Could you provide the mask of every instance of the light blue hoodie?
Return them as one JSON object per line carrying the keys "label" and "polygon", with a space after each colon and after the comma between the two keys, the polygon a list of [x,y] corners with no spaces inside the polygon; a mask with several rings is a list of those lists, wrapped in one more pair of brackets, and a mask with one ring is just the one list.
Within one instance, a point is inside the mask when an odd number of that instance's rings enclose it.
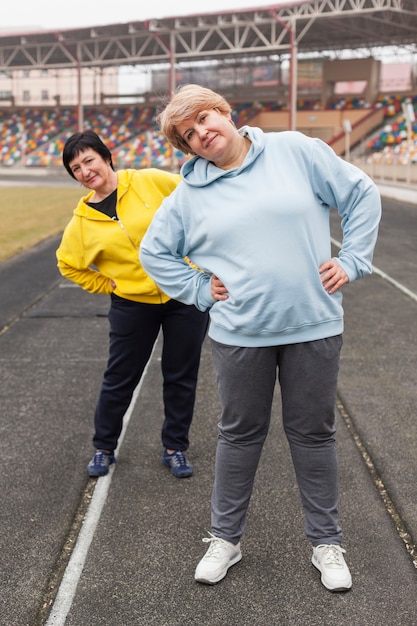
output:
{"label": "light blue hoodie", "polygon": [[[328,294],[322,286],[318,269],[321,264],[331,258],[329,218],[330,207],[336,207],[340,215],[343,232],[343,246],[338,259],[351,281],[371,273],[373,254],[381,212],[380,195],[374,183],[359,169],[339,158],[326,143],[297,132],[264,133],[261,129],[245,126],[238,132],[249,136],[252,145],[241,167],[225,171],[197,156],[185,163],[181,170],[183,180],[172,194],[163,201],[142,241],[140,259],[145,270],[168,296],[203,310],[210,308],[210,337],[223,344],[250,347],[288,344],[315,340],[343,333],[342,293]],[[228,290],[229,298],[225,301],[214,301],[210,291],[210,274],[218,276]],[[186,256],[204,272],[197,271],[183,261]]]}

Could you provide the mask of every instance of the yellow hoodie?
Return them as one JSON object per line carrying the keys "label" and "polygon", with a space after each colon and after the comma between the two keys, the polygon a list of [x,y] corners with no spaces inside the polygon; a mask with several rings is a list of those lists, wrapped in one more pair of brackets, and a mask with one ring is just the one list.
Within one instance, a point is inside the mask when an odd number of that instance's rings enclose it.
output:
{"label": "yellow hoodie", "polygon": [[[182,177],[154,168],[141,170],[122,170],[118,172],[117,203],[116,212],[118,219],[114,220],[86,204],[93,195],[93,190],[79,201],[72,218],[65,229],[57,252],[58,268],[62,275],[92,293],[115,294],[126,299],[139,302],[155,304],[167,302],[170,298],[160,290],[153,280],[146,274],[139,261],[139,248],[143,237],[163,199],[171,193],[180,181]],[[117,285],[113,290],[112,281]]]}

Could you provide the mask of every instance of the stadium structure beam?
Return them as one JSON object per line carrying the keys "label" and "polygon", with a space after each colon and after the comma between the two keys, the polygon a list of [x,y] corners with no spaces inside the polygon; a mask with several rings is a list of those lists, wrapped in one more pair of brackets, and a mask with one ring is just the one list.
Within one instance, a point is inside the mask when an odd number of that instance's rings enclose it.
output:
{"label": "stadium structure beam", "polygon": [[297,33],[297,50],[303,54],[327,52],[333,50],[351,50],[410,45],[416,47],[417,17],[417,2],[413,0],[305,0],[288,4],[276,4],[258,8],[155,19],[144,22],[133,22],[77,29],[68,29],[57,31],[41,31],[12,34],[0,34],[0,71],[35,68],[40,69],[73,67],[78,46],[82,68],[169,63],[169,50],[161,41],[170,41],[178,62],[187,62],[279,54],[290,49],[284,25],[293,26]]}
{"label": "stadium structure beam", "polygon": [[296,42],[295,23],[287,24],[281,21],[279,17],[271,10],[272,17],[290,34],[290,79],[289,102],[289,130],[296,130],[296,106],[297,84],[297,49]]}
{"label": "stadium structure beam", "polygon": [[[298,55],[329,55],[341,50],[376,52],[378,48],[389,46],[409,46],[417,52],[416,34],[417,30],[417,0],[296,0],[296,1],[248,9],[180,16],[76,29],[0,34],[0,72],[34,69],[95,68],[167,64],[173,68],[175,63],[248,59],[256,57],[272,57],[287,54],[292,57],[292,86],[290,98],[296,106],[296,59]],[[173,87],[172,73],[169,88]]]}

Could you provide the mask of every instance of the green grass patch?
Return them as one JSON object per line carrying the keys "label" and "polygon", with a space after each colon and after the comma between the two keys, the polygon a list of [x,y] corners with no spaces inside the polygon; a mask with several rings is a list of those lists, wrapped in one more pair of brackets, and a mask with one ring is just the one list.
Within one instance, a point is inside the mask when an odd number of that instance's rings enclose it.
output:
{"label": "green grass patch", "polygon": [[70,219],[77,202],[84,194],[85,190],[77,188],[16,187],[2,187],[0,190],[1,196],[0,217],[1,221],[0,238],[0,261],[7,259],[51,236],[58,234],[62,231]]}

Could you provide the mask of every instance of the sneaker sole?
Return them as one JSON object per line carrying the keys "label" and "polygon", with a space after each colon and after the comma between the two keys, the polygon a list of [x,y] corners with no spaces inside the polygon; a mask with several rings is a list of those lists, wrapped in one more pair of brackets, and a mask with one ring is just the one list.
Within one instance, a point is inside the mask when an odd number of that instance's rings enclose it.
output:
{"label": "sneaker sole", "polygon": [[101,477],[106,475],[109,473],[109,469],[105,472],[100,472],[100,473],[93,470],[94,471],[89,471],[88,469],[88,473],[90,477]]}
{"label": "sneaker sole", "polygon": [[219,582],[224,579],[228,572],[229,568],[238,563],[242,558],[242,554],[240,551],[230,562],[224,572],[223,572],[215,579],[210,580],[205,578],[194,576],[195,580],[200,583],[209,585],[213,585]]}
{"label": "sneaker sole", "polygon": [[326,589],[332,592],[342,592],[350,590],[352,586],[352,582],[351,578],[347,580],[345,584],[341,584],[336,587],[331,586],[325,581],[324,576],[319,565],[316,562],[313,555],[311,562],[316,569],[321,573],[321,582]]}
{"label": "sneaker sole", "polygon": [[193,474],[193,472],[179,474],[175,473],[171,470],[171,474],[176,477],[178,478],[182,478],[191,477]]}

